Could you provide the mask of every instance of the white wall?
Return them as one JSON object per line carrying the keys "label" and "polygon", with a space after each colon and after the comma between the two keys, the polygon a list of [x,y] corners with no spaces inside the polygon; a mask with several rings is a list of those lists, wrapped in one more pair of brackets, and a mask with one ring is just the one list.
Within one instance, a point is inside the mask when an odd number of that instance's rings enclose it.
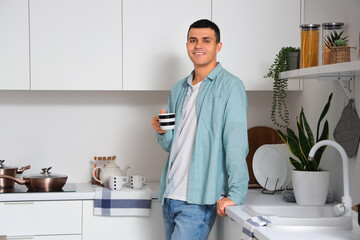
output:
{"label": "white wall", "polygon": [[[357,50],[351,50],[351,61],[359,60],[358,52],[359,48],[360,17],[359,13],[360,9],[360,1],[356,0],[345,0],[341,1],[333,0],[317,0],[319,1],[305,0],[305,19],[304,23],[316,23],[321,24],[325,22],[345,22],[345,34],[349,36],[349,46],[357,46]],[[327,100],[328,95],[332,92],[334,93],[331,107],[327,116],[330,126],[330,139],[333,139],[333,132],[340,117],[343,109],[347,105],[348,100],[337,82],[323,82],[314,79],[304,81],[304,92],[300,94],[298,99],[292,99],[292,110],[297,109],[300,111],[300,104],[304,107],[306,115],[313,128],[316,129],[317,120],[321,111]],[[331,170],[331,189],[338,200],[343,194],[342,165],[340,156],[334,148],[329,147],[325,152],[322,162],[323,168]],[[349,160],[350,174],[350,193],[353,198],[353,203],[356,204],[360,202],[360,191],[358,185],[360,181],[360,157],[358,156]],[[356,95],[355,99],[356,111],[360,114],[360,107],[358,103],[360,97]],[[357,79],[355,93],[359,90],[359,79]]]}
{"label": "white wall", "polygon": [[[55,172],[69,175],[69,182],[89,182],[93,156],[101,156],[116,155],[118,164],[122,167],[130,165],[129,174],[144,174],[149,180],[158,181],[167,155],[157,144],[151,124],[152,116],[167,105],[168,91],[158,92],[84,92],[76,91],[72,92],[60,91],[1,91],[0,96],[0,158],[5,159],[7,165],[21,166],[31,164],[32,168],[28,172],[39,173],[41,168],[51,166]],[[249,127],[264,125],[270,126],[269,116],[272,96],[271,92],[251,92],[247,94],[249,99],[248,122]]]}
{"label": "white wall", "polygon": [[[167,155],[157,144],[151,126],[152,115],[157,114],[159,109],[166,106],[169,92],[132,92],[28,91],[0,91],[0,159],[5,159],[8,165],[22,166],[28,164],[32,164],[32,169],[27,172],[36,173],[43,167],[53,166],[53,172],[61,173],[69,175],[69,182],[86,182],[90,180],[90,172],[93,156],[100,156],[117,155],[117,163],[122,167],[130,164],[129,174],[143,174],[150,180],[159,181],[161,171]],[[307,80],[304,84],[304,92],[288,92],[288,104],[293,123],[302,105],[311,125],[315,128],[320,113],[330,92],[334,92],[333,102],[327,117],[330,123],[330,129],[331,137],[342,110],[348,102],[337,82],[322,82],[315,80]],[[360,14],[360,1],[356,0],[337,1],[333,0],[324,0],[314,1],[306,0],[305,23],[321,23],[331,21],[342,21],[347,24],[349,32],[351,45],[358,45],[357,41],[360,30]],[[270,120],[270,113],[272,96],[272,92],[248,92],[248,128],[261,125],[273,127]],[[337,197],[342,196],[342,168],[338,153],[329,147],[324,155],[323,166],[331,171],[331,188]],[[357,157],[350,160],[350,191],[353,198],[354,204],[360,202],[360,191],[357,184],[360,180],[360,161]],[[360,113],[359,99],[359,95],[355,98],[356,110]],[[359,60],[354,50],[351,60]],[[359,91],[359,80],[355,89]]]}
{"label": "white wall", "polygon": [[151,125],[151,116],[167,103],[168,92],[70,92],[36,91],[32,92],[24,91],[1,91],[0,96],[0,153],[1,159],[5,159],[7,164],[19,166],[27,164],[32,164],[31,172],[39,172],[41,167],[53,166],[53,171],[69,175],[69,182],[84,182],[89,180],[92,156],[107,156],[116,155],[118,164],[122,167],[130,165],[129,173],[144,174],[150,179],[156,180],[160,174],[160,166],[165,162],[165,155],[156,144]]}

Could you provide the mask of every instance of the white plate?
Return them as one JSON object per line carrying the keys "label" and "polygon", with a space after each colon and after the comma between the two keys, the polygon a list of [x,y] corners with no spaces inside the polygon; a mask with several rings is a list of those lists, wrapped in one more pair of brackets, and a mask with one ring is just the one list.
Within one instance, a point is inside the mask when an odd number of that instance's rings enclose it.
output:
{"label": "white plate", "polygon": [[287,182],[288,172],[288,163],[287,165],[288,157],[281,149],[282,147],[277,146],[281,144],[267,144],[259,147],[256,151],[253,158],[253,168],[254,174],[256,179],[260,185],[268,190],[279,190]]}

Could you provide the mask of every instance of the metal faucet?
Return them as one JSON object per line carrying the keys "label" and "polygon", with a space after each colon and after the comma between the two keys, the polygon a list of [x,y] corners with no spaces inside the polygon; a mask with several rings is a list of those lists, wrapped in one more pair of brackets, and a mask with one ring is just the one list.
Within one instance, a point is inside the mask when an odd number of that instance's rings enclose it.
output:
{"label": "metal faucet", "polygon": [[309,159],[310,161],[314,159],[314,156],[317,150],[321,147],[327,145],[329,145],[333,147],[338,150],[342,158],[343,166],[343,187],[344,195],[342,198],[342,203],[334,206],[334,211],[337,216],[342,215],[347,216],[351,216],[352,199],[349,194],[349,173],[348,158],[346,153],[342,146],[335,142],[335,141],[328,140],[324,140],[315,144],[310,151],[309,155]]}

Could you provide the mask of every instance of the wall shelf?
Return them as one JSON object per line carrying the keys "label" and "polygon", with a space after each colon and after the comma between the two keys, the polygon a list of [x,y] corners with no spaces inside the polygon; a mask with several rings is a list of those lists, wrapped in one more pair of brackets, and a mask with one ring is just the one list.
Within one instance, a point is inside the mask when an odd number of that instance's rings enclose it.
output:
{"label": "wall shelf", "polygon": [[350,99],[354,97],[354,82],[356,76],[360,76],[360,61],[352,61],[354,62],[349,62],[320,66],[307,68],[288,71],[280,74],[280,78],[286,78],[290,80],[316,79],[320,80],[331,81],[338,81],[340,85],[344,91],[347,97]]}

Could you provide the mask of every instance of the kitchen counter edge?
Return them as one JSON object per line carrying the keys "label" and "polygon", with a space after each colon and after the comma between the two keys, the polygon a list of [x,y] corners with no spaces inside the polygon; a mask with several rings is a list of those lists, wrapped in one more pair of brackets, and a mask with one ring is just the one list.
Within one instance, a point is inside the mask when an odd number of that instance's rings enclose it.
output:
{"label": "kitchen counter edge", "polygon": [[[34,192],[28,193],[30,192],[22,193],[0,193],[0,202],[6,202],[29,201],[50,201],[73,200],[93,200],[95,196],[95,192],[94,191],[97,186],[90,183],[68,183],[68,185],[74,186],[75,191],[71,192]],[[157,199],[158,190],[159,182],[147,182],[148,186],[152,189],[153,193],[152,194],[153,199]]]}

